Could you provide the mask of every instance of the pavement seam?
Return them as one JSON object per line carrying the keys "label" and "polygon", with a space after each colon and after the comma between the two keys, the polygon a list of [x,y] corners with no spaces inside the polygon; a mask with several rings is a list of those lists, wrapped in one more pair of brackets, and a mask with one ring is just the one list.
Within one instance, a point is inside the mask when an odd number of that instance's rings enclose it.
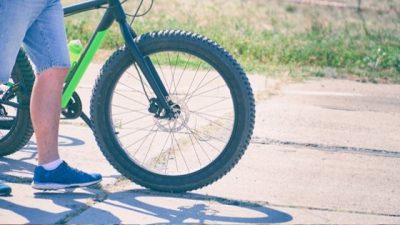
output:
{"label": "pavement seam", "polygon": [[252,144],[269,145],[280,145],[298,147],[304,148],[302,147],[310,148],[316,150],[331,152],[336,152],[356,154],[361,154],[373,156],[383,157],[396,158],[400,158],[400,152],[378,149],[364,148],[345,146],[336,146],[320,144],[312,143],[305,143],[289,141],[284,141],[270,138],[266,137],[262,137],[254,136],[251,141]]}
{"label": "pavement seam", "polygon": [[83,206],[77,208],[77,209],[73,210],[61,219],[54,223],[55,224],[68,224],[70,220],[71,220],[85,212],[87,210],[91,208],[98,203],[104,202],[104,201],[108,199],[109,194],[112,193],[108,190],[112,190],[114,187],[119,185],[119,183],[123,182],[126,180],[122,177],[121,177],[116,181],[112,183],[111,183],[104,186],[100,185],[100,184],[93,188],[90,189],[95,190],[99,190],[99,191],[93,199],[89,199]]}
{"label": "pavement seam", "polygon": [[[89,199],[87,202],[83,203],[83,206],[78,207],[75,209],[74,209],[62,218],[53,224],[68,224],[70,220],[80,215],[84,212],[92,207],[99,202],[101,202],[105,201],[108,197],[109,193],[106,191],[100,185],[98,186],[100,187],[95,189],[99,190],[94,199]],[[90,188],[93,190],[94,188]],[[114,184],[109,184],[112,185]]]}
{"label": "pavement seam", "polygon": [[120,176],[115,182],[107,184],[103,187],[100,183],[96,186],[91,188],[93,190],[99,190],[99,191],[93,199],[89,199],[82,207],[78,207],[78,208],[69,213],[61,219],[54,223],[55,224],[68,224],[70,220],[71,220],[85,212],[87,210],[91,208],[95,205],[99,203],[101,203],[108,199],[108,197],[113,190],[121,184],[125,183],[127,179],[122,176]]}
{"label": "pavement seam", "polygon": [[61,219],[54,223],[55,224],[67,224],[69,220],[70,220],[76,217],[88,209],[91,208],[92,205],[88,204],[90,203],[84,203],[84,206],[79,207],[66,215]]}
{"label": "pavement seam", "polygon": [[260,202],[259,204],[261,204],[276,207],[292,208],[297,209],[303,209],[317,211],[337,212],[342,213],[347,213],[364,215],[383,216],[400,218],[400,214],[380,213],[351,210],[334,209],[324,208],[315,207],[305,206],[287,205],[281,204],[277,204],[265,202],[265,203]]}

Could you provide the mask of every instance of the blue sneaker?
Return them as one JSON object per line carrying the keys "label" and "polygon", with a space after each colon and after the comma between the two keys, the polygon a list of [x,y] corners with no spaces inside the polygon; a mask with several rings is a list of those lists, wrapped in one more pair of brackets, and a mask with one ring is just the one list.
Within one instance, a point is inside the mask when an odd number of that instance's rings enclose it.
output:
{"label": "blue sneaker", "polygon": [[102,176],[99,174],[89,174],[78,170],[71,167],[65,162],[61,163],[55,170],[49,171],[45,170],[41,165],[35,168],[32,186],[34,189],[45,190],[55,190],[68,188],[83,187],[89,186],[98,183],[102,180]]}

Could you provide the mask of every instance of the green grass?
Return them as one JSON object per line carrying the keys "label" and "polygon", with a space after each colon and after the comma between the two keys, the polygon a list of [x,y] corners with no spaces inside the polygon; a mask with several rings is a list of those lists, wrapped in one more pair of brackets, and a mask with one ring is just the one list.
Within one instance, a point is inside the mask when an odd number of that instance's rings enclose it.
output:
{"label": "green grass", "polygon": [[[153,9],[147,16],[137,19],[134,25],[135,30],[140,33],[163,29],[180,29],[192,31],[203,34],[215,40],[233,54],[248,72],[279,76],[283,73],[295,77],[314,76],[321,77],[328,76],[341,77],[354,76],[374,82],[380,82],[384,81],[400,83],[400,16],[400,12],[384,11],[386,6],[390,8],[400,8],[400,2],[384,0],[377,6],[374,1],[363,0],[365,6],[372,8],[380,7],[377,11],[371,10],[365,11],[362,18],[354,9],[339,9],[330,7],[301,5],[285,1],[273,0],[269,1],[257,0],[248,1],[238,0],[225,1],[219,0],[207,0],[201,1],[189,0],[183,1],[171,0],[169,1],[156,1]],[[101,13],[97,12],[77,17],[70,18],[66,21],[68,36],[72,39],[78,38],[86,42]],[[123,43],[116,27],[113,27],[104,45],[105,49],[114,49]],[[133,11],[135,1],[126,6],[128,11]]]}

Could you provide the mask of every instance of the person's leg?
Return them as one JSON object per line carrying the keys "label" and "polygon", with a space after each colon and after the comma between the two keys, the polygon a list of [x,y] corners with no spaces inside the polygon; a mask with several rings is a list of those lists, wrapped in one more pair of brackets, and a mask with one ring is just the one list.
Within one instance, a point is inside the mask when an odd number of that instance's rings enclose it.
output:
{"label": "person's leg", "polygon": [[31,99],[31,114],[32,122],[36,137],[39,156],[39,165],[34,172],[34,178],[31,186],[36,189],[47,190],[60,189],[72,187],[82,187],[91,185],[101,181],[101,175],[97,174],[88,174],[74,169],[70,167],[64,162],[60,158],[58,151],[58,142],[59,124],[61,109],[61,96],[63,88],[63,84],[69,68],[49,68],[37,75],[33,89]]}
{"label": "person's leg", "polygon": [[38,155],[38,163],[41,165],[49,163],[59,159],[58,148],[58,138],[59,124],[61,109],[60,103],[61,101],[61,95],[64,81],[68,72],[67,68],[52,68],[44,71],[36,77],[35,83],[32,91],[31,102],[31,114],[32,124],[35,132],[39,154]]}
{"label": "person's leg", "polygon": [[[28,28],[32,23],[35,17],[37,17],[43,8],[39,2],[35,1],[14,1],[0,0],[0,71],[0,84],[8,82],[19,50],[23,41],[25,35]],[[10,195],[12,189],[2,181],[0,181],[0,196]]]}
{"label": "person's leg", "polygon": [[60,0],[46,1],[47,5],[28,30],[24,42],[24,46],[30,57],[36,67],[37,75],[31,97],[31,114],[32,122],[36,137],[39,159],[39,166],[35,168],[32,187],[38,189],[57,189],[88,186],[100,182],[101,178],[101,174],[89,174],[72,168],[60,159],[58,149],[58,139],[59,123],[61,108],[61,96],[64,81],[70,66],[66,35],[64,25],[63,11]]}
{"label": "person's leg", "polygon": [[38,157],[39,165],[44,165],[58,160],[60,165],[58,150],[58,138],[59,122],[61,109],[60,104],[63,85],[66,76],[70,65],[69,60],[68,50],[66,46],[67,42],[63,20],[63,13],[61,3],[57,0],[49,1],[43,0],[44,6],[41,12],[29,28],[24,39],[24,46],[30,58],[35,65],[37,74],[32,93],[30,106],[32,123],[36,137],[38,152]]}

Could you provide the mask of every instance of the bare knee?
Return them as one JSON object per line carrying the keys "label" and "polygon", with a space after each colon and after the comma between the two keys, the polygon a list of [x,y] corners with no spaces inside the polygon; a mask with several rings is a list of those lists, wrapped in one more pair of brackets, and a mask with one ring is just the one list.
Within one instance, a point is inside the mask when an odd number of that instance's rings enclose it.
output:
{"label": "bare knee", "polygon": [[45,70],[38,74],[38,78],[43,77],[53,76],[54,79],[59,79],[59,77],[66,76],[68,74],[69,70],[69,68],[50,68],[46,70]]}
{"label": "bare knee", "polygon": [[51,68],[46,70],[45,70],[38,74],[37,74],[36,78],[36,82],[41,83],[46,86],[49,85],[50,87],[54,87],[54,88],[62,86],[69,71],[69,68]]}

